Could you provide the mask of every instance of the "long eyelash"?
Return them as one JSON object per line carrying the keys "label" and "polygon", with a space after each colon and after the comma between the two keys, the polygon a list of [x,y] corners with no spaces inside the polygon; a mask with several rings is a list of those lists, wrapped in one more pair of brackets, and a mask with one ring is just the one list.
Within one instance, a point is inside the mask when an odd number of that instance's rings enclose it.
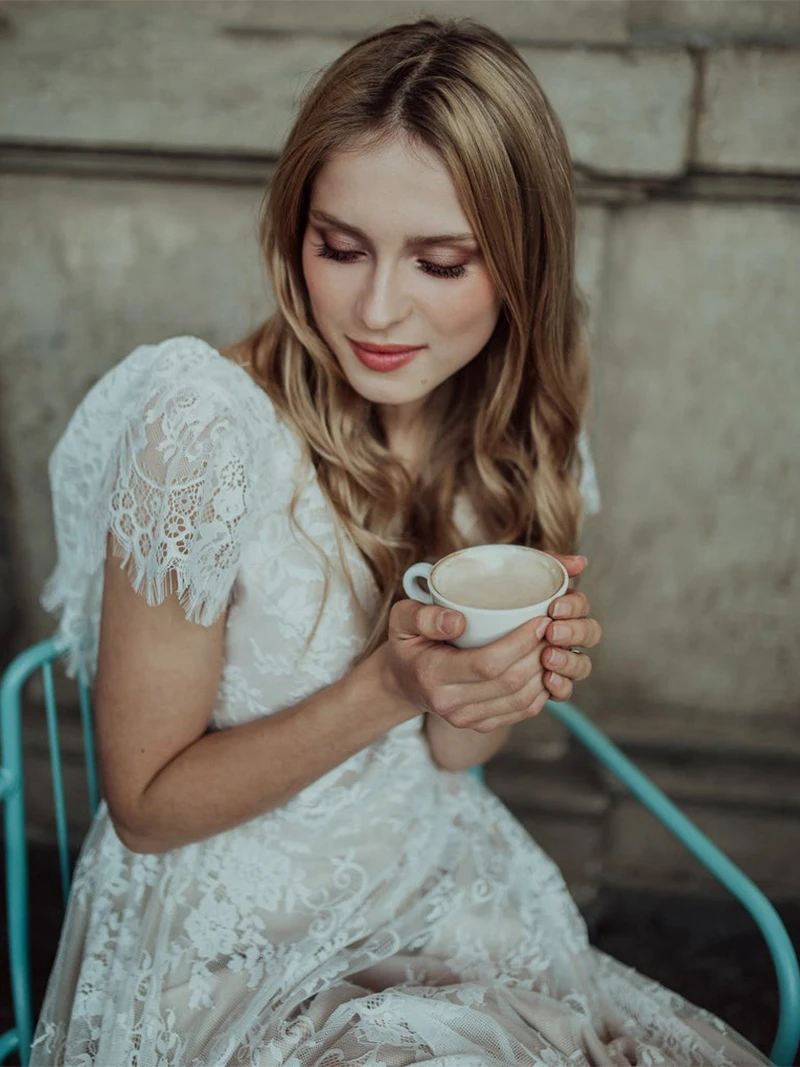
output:
{"label": "long eyelash", "polygon": [[467,272],[466,267],[462,265],[444,266],[429,263],[426,261],[420,261],[423,270],[435,277],[446,278],[459,278],[465,276]]}
{"label": "long eyelash", "polygon": [[343,252],[332,248],[324,242],[316,247],[316,254],[324,258],[328,258],[338,262],[350,262],[350,257],[358,254],[354,252]]}
{"label": "long eyelash", "polygon": [[[440,278],[460,278],[466,275],[466,267],[462,265],[446,266],[441,266],[424,261],[420,261],[421,269],[432,276]],[[330,259],[342,263],[353,262],[352,257],[359,254],[355,252],[343,252],[332,248],[324,241],[323,243],[315,246],[317,256]]]}

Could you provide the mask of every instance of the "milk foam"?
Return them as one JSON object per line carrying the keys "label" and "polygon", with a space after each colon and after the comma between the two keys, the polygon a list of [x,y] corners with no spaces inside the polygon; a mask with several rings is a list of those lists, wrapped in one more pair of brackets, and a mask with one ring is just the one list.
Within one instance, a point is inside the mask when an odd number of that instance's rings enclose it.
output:
{"label": "milk foam", "polygon": [[447,599],[467,607],[498,609],[522,608],[545,601],[555,593],[561,585],[562,577],[556,568],[548,566],[547,562],[528,550],[498,552],[461,552],[438,565],[432,577],[435,588]]}

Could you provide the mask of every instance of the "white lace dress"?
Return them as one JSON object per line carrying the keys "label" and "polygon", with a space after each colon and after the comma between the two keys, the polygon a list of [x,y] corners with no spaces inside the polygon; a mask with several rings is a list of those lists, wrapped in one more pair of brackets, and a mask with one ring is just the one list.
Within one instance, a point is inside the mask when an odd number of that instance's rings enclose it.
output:
{"label": "white lace dress", "polygon": [[[420,717],[399,726],[309,786],[284,806],[219,835],[158,855],[135,854],[122,845],[101,803],[79,857],[62,936],[36,1033],[31,1064],[77,1067],[331,1067],[425,1063],[439,1067],[638,1064],[740,1065],[769,1062],[720,1021],[589,946],[584,925],[557,869],[499,800],[475,777],[440,770],[429,755]],[[205,625],[229,605],[222,677],[211,724],[221,730],[288,707],[346,674],[367,635],[339,567],[308,655],[300,655],[323,594],[320,557],[289,527],[287,508],[302,454],[299,441],[278,418],[270,400],[243,370],[194,337],[137,348],[98,382],[79,406],[50,460],[59,559],[42,598],[75,648],[70,666],[95,663],[106,532],[110,526],[134,562],[137,586],[152,604],[162,599],[166,571],[176,569],[187,616]],[[309,478],[297,513],[303,527],[336,560],[334,519],[314,477]],[[377,604],[371,575],[351,541],[343,541],[361,601]],[[583,484],[591,508],[595,489],[590,470]]]}

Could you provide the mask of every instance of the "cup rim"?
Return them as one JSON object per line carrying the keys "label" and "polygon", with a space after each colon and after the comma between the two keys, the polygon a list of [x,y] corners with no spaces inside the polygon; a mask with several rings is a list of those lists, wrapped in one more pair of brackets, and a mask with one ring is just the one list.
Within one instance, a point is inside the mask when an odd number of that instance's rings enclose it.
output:
{"label": "cup rim", "polygon": [[[471,613],[483,613],[487,614],[527,612],[533,607],[549,603],[554,599],[564,594],[568,586],[569,576],[563,564],[551,554],[544,551],[530,546],[511,544],[483,544],[467,546],[454,551],[439,559],[431,568],[427,575],[427,579],[430,590],[448,606],[462,612],[467,611]],[[486,550],[497,550],[498,548],[530,551],[540,556],[545,555],[562,573],[562,580],[555,592],[536,603],[514,608],[484,608],[464,605],[447,597],[436,588],[433,579],[434,571],[443,563],[454,556],[467,552]]]}

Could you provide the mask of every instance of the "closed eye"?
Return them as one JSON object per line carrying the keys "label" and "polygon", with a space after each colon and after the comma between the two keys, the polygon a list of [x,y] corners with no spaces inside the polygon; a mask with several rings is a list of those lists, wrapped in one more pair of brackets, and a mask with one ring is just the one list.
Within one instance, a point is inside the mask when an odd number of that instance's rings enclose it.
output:
{"label": "closed eye", "polygon": [[[423,260],[417,260],[422,271],[438,278],[463,278],[467,273],[467,268],[463,265],[443,266]],[[317,255],[323,258],[327,258],[342,263],[350,263],[355,261],[361,253],[353,251],[346,252],[334,249],[324,241],[320,244],[315,246]]]}

